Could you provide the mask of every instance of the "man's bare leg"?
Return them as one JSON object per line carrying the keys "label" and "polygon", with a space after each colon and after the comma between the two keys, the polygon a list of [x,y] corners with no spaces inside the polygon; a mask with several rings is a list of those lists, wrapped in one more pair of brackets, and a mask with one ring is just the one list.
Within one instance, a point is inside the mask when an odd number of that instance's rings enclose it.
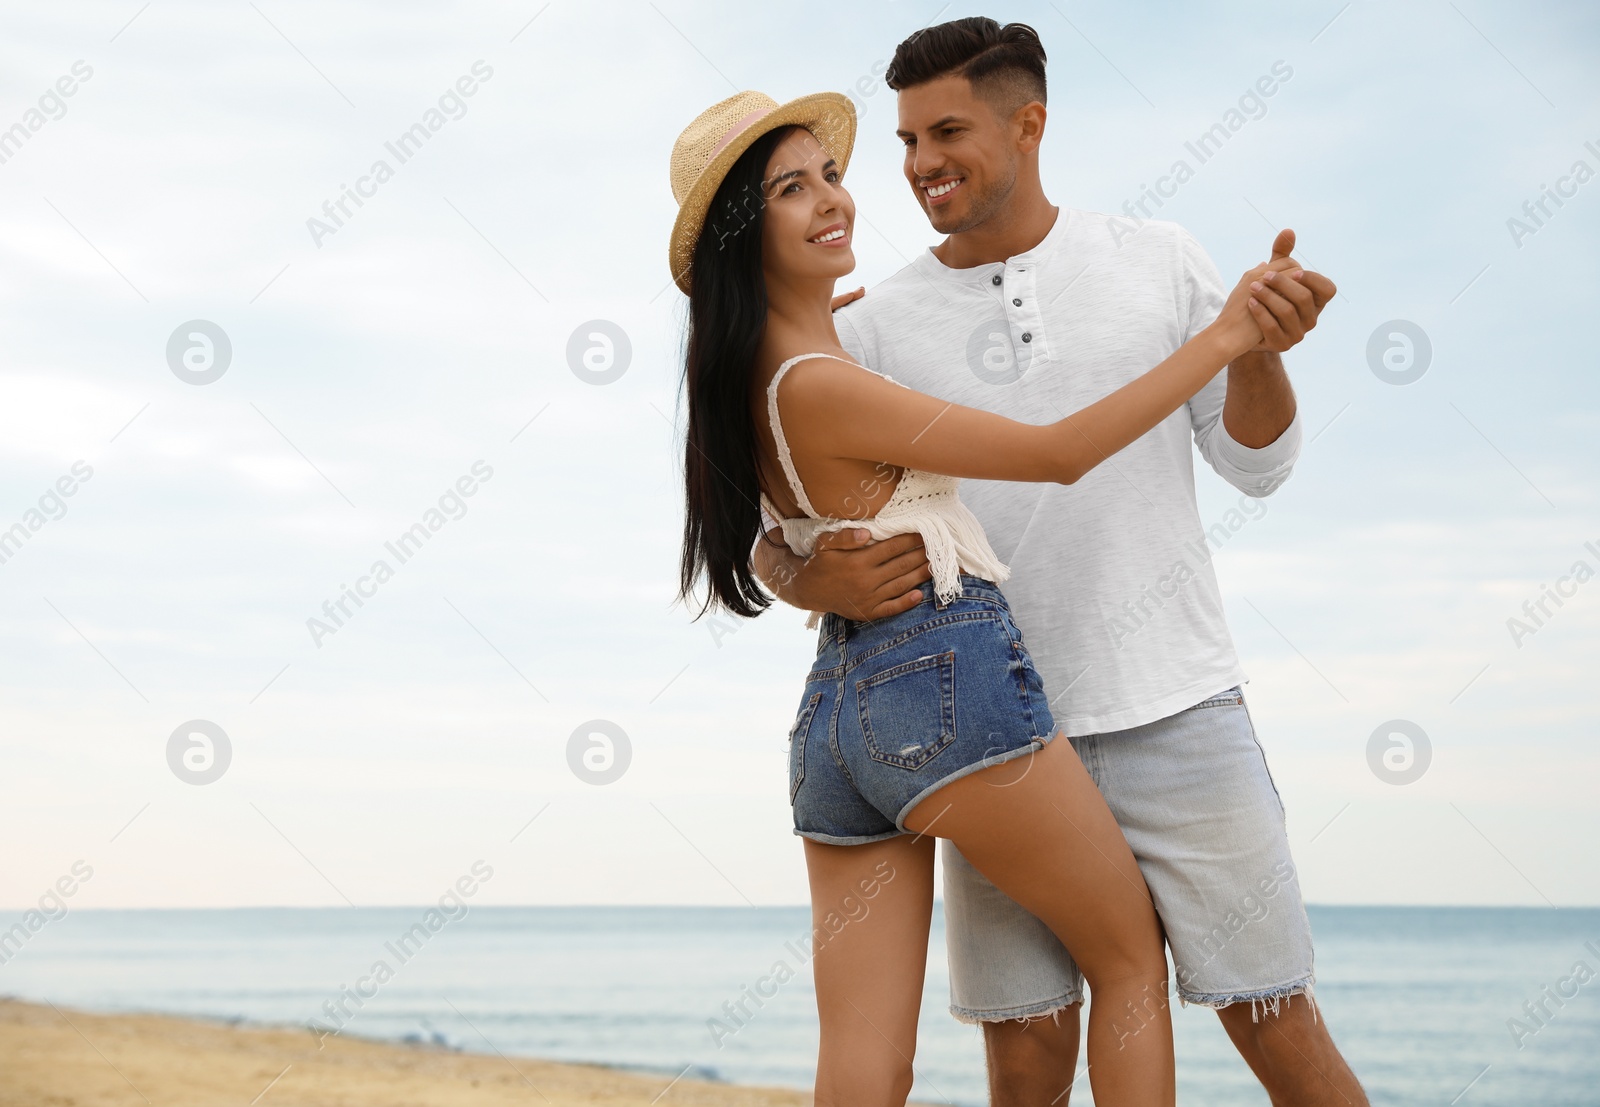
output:
{"label": "man's bare leg", "polygon": [[989,1097],[992,1107],[1066,1107],[1077,1070],[1080,1039],[1080,1003],[1063,1008],[1056,1016],[983,1023],[988,1075]]}
{"label": "man's bare leg", "polygon": [[[1234,1044],[1277,1107],[1322,1107],[1368,1107],[1368,1100],[1320,1017],[1313,1019],[1311,1003],[1294,996],[1281,1006],[1278,1016],[1257,1009],[1260,1022],[1251,1022],[1251,1005],[1246,1001],[1216,1011]],[[984,1023],[984,1031],[991,1105],[995,1107],[1066,1107],[1077,1066],[1080,1034],[1078,1005],[1063,1009],[1058,1022],[1049,1018]]]}
{"label": "man's bare leg", "polygon": [[1216,1010],[1227,1033],[1269,1095],[1274,1107],[1366,1107],[1370,1103],[1353,1073],[1335,1045],[1323,1019],[1302,995],[1284,999],[1276,1015],[1256,1007],[1257,1021],[1252,1021],[1251,1002],[1241,1002]]}

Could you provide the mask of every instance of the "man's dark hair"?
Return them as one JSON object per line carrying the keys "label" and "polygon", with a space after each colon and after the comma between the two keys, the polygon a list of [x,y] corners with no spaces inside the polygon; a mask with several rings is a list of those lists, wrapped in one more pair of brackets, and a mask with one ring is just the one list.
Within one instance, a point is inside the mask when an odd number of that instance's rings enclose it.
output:
{"label": "man's dark hair", "polygon": [[988,17],[976,16],[959,19],[920,30],[901,42],[884,77],[889,87],[898,91],[953,74],[967,78],[977,94],[985,98],[1005,118],[1030,101],[1046,102],[1045,51],[1034,28],[1020,22],[1003,25]]}

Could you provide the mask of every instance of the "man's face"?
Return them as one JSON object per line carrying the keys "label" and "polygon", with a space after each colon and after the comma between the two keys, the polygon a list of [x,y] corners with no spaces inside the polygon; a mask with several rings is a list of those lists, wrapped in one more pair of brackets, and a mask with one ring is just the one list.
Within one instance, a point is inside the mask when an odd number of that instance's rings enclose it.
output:
{"label": "man's face", "polygon": [[1011,195],[1017,176],[1017,156],[1011,119],[1001,118],[988,101],[974,93],[971,82],[960,76],[947,76],[898,92],[898,134],[905,146],[904,173],[934,229],[947,234],[971,230],[987,221],[1004,208]]}

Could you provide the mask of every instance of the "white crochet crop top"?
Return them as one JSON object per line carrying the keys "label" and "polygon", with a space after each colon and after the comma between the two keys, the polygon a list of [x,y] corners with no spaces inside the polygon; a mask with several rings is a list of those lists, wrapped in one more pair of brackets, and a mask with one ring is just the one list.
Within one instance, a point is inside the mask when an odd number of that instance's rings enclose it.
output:
{"label": "white crochet crop top", "polygon": [[[1009,568],[995,555],[978,520],[956,494],[960,478],[905,467],[891,496],[873,517],[861,518],[819,517],[803,490],[782,427],[776,391],[783,376],[796,362],[821,357],[857,364],[833,355],[814,353],[787,359],[776,371],[767,389],[769,420],[780,462],[796,501],[806,516],[793,518],[782,517],[763,491],[762,506],[781,526],[787,545],[798,554],[809,558],[821,533],[852,527],[865,528],[875,541],[914,531],[921,534],[938,598],[946,602],[961,594],[959,573],[963,572],[998,583],[1009,579]],[[822,612],[811,612],[805,626],[816,627]]]}

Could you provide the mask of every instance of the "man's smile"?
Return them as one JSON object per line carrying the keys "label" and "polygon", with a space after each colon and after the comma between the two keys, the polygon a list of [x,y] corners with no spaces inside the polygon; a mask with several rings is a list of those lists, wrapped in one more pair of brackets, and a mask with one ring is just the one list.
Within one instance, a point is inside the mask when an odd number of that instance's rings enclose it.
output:
{"label": "man's smile", "polygon": [[927,202],[931,206],[937,206],[947,202],[949,196],[964,182],[965,178],[956,176],[938,178],[932,182],[919,185],[923,192]]}

